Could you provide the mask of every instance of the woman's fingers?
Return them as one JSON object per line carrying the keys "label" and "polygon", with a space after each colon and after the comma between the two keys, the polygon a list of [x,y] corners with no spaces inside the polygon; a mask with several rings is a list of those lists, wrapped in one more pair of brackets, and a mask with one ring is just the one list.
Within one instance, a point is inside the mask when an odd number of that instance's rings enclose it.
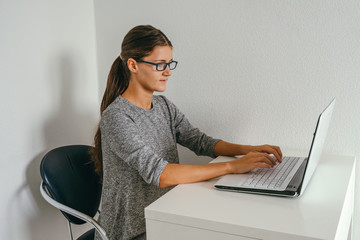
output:
{"label": "woman's fingers", "polygon": [[279,162],[282,162],[282,152],[280,148],[281,147],[276,146],[272,146],[272,147],[274,150],[273,155],[277,158]]}
{"label": "woman's fingers", "polygon": [[263,162],[267,164],[272,167],[276,165],[276,160],[269,155],[270,154],[264,153],[257,153],[260,155],[256,158],[258,158],[257,160],[261,162]]}
{"label": "woman's fingers", "polygon": [[252,169],[257,168],[271,168],[271,166],[263,162],[258,162],[254,164],[254,168]]}
{"label": "woman's fingers", "polygon": [[278,161],[281,162],[282,162],[282,152],[279,146],[271,145],[263,145],[263,148],[261,152],[265,152],[269,154],[273,154]]}

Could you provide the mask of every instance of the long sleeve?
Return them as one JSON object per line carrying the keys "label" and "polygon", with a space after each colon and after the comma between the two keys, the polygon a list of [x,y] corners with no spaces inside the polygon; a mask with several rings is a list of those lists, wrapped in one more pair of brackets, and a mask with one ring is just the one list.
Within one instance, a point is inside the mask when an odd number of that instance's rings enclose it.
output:
{"label": "long sleeve", "polygon": [[156,149],[147,143],[153,139],[147,139],[148,134],[144,134],[144,132],[131,118],[131,117],[121,112],[122,111],[116,112],[107,112],[103,115],[102,120],[101,131],[104,137],[105,144],[108,146],[112,153],[116,154],[119,159],[121,159],[129,165],[137,170],[146,183],[158,186],[160,176],[163,170],[168,163],[156,153]]}
{"label": "long sleeve", "polygon": [[197,128],[191,125],[191,124],[182,112],[172,103],[167,99],[163,97],[167,103],[171,116],[173,119],[175,132],[176,142],[185,147],[191,150],[198,155],[203,155],[213,157],[215,157],[213,151],[216,144],[221,139],[216,139],[209,136],[202,132]]}

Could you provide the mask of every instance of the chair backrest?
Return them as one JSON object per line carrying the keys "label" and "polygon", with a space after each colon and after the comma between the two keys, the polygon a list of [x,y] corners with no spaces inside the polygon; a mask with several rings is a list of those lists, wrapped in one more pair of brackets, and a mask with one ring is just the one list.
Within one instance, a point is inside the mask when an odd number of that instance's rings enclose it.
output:
{"label": "chair backrest", "polygon": [[[89,151],[92,147],[83,145],[72,145],[57,148],[50,151],[43,157],[40,167],[41,176],[46,187],[51,196],[57,201],[92,217],[95,216],[100,204],[102,187],[99,177],[94,170],[94,166],[90,159]],[[85,223],[84,221],[79,219],[64,212],[62,212],[69,221],[75,224],[81,224]]]}

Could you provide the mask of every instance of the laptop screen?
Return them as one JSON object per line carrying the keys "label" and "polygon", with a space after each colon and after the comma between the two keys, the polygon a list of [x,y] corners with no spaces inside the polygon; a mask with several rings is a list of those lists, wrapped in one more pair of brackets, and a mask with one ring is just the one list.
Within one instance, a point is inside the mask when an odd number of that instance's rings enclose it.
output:
{"label": "laptop screen", "polygon": [[320,114],[315,131],[312,144],[310,149],[307,166],[305,172],[303,182],[300,191],[300,196],[306,187],[310,180],[319,162],[323,147],[326,137],[330,123],[336,99],[333,99],[331,103],[326,107],[324,111]]}

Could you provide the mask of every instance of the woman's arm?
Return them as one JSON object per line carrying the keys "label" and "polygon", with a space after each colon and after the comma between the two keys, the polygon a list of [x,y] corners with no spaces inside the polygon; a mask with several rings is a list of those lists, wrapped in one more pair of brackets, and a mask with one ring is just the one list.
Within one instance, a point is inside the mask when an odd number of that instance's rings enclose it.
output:
{"label": "woman's arm", "polygon": [[[255,168],[259,167],[266,168],[272,168],[275,164],[275,160],[268,155],[270,154],[259,152],[251,152],[242,157],[229,162],[213,163],[198,165],[169,164],[165,168],[160,176],[159,185],[160,188],[164,188],[179,184],[189,183],[202,181],[210,179],[224,175],[234,173],[245,173],[250,171]],[[223,149],[220,145],[220,153]],[[225,149],[227,149],[226,144],[225,145]],[[232,149],[233,146],[229,147]]]}
{"label": "woman's arm", "polygon": [[250,152],[252,151],[250,149],[253,147],[249,145],[245,145],[233,144],[228,142],[222,141],[220,141],[215,145],[214,150],[214,155],[219,156],[227,156],[244,155]]}
{"label": "woman's arm", "polygon": [[269,154],[273,154],[278,161],[281,162],[282,158],[282,153],[279,147],[278,146],[270,145],[265,145],[255,146],[245,145],[233,144],[228,142],[222,141],[220,141],[215,145],[214,150],[214,155],[219,156],[230,156],[241,155],[245,155],[251,152],[261,152]]}

